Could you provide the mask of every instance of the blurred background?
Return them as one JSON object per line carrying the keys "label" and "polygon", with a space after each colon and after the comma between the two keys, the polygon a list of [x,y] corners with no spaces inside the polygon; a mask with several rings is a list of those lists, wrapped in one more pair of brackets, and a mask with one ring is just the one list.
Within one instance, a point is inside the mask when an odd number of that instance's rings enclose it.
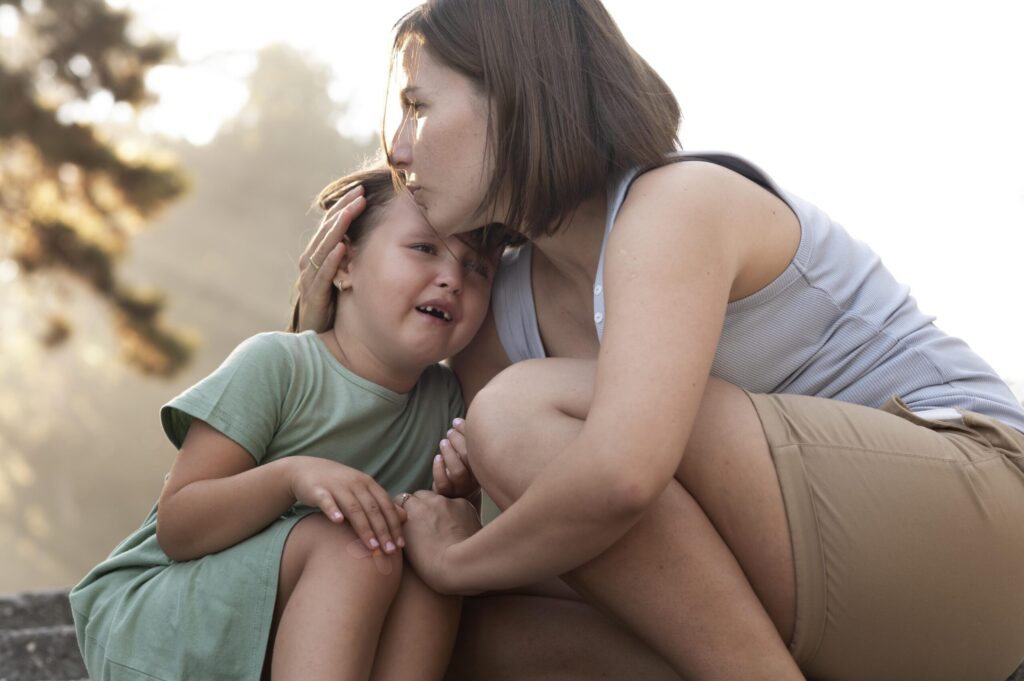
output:
{"label": "blurred background", "polygon": [[[212,370],[244,337],[285,326],[298,255],[318,222],[310,204],[320,187],[377,152],[391,25],[415,2],[212,3],[190,0],[0,0],[0,593],[72,584],[141,522],[156,498],[174,452],[159,428],[159,406]],[[1019,83],[1024,60],[1019,3],[982,0],[971,4],[895,0],[843,3],[781,0],[777,2],[609,0],[605,3],[636,49],[662,73],[682,102],[684,147],[738,152],[768,170],[784,187],[819,204],[872,246],[943,329],[963,337],[1020,392],[1024,381],[1020,305],[1024,235],[1024,98]]]}

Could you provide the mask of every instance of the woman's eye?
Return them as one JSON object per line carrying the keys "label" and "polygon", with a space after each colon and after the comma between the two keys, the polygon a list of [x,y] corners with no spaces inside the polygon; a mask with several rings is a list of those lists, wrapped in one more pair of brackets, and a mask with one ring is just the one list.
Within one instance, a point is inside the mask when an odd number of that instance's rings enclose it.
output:
{"label": "woman's eye", "polygon": [[406,99],[403,103],[404,108],[408,111],[411,111],[414,115],[418,115],[424,106],[420,102]]}
{"label": "woman's eye", "polygon": [[465,268],[485,278],[489,278],[490,272],[490,267],[485,261],[476,259],[470,259],[463,262]]}

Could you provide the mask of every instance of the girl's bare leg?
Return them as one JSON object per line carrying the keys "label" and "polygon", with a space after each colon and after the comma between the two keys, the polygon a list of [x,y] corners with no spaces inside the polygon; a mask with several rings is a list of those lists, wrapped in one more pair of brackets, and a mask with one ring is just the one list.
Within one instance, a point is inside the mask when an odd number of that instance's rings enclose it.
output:
{"label": "girl's bare leg", "polygon": [[387,611],[399,588],[403,573],[401,555],[389,556],[390,574],[382,574],[374,559],[355,557],[347,546],[358,539],[347,525],[335,525],[319,514],[314,514],[298,522],[287,540],[282,558],[271,643],[270,674],[274,681],[364,680],[369,678],[380,633]]}
{"label": "girl's bare leg", "polygon": [[443,677],[451,655],[459,625],[462,598],[442,595],[429,588],[415,573],[409,564],[405,564],[399,589],[385,620],[371,675],[372,681],[440,681]]}
{"label": "girl's bare leg", "polygon": [[[714,679],[802,679],[783,641],[791,637],[795,610],[795,585],[790,542],[779,485],[758,418],[747,396],[734,386],[712,379],[675,478],[642,518],[620,541],[596,558],[565,576],[566,581],[589,601],[606,610],[662,655],[682,677],[698,681]],[[551,457],[580,431],[592,393],[594,363],[576,360],[546,360],[513,366],[514,373],[504,373],[476,396],[467,419],[470,463],[478,479],[500,507],[506,507],[521,495]]]}

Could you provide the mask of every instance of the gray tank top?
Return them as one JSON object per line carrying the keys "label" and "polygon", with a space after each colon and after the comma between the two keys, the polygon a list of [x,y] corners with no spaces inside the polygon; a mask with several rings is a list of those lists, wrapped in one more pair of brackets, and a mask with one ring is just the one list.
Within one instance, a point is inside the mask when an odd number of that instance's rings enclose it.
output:
{"label": "gray tank top", "polygon": [[[1006,384],[962,341],[942,333],[918,308],[907,287],[898,283],[884,267],[878,256],[814,206],[780,189],[759,169],[743,159],[726,154],[678,152],[669,161],[700,160],[727,167],[783,199],[798,219],[802,233],[796,254],[786,270],[764,288],[743,299],[729,303],[711,374],[752,392],[805,394],[878,407],[895,395],[903,399],[912,410],[928,418],[957,418],[955,408],[986,414],[1024,432],[1024,411]],[[506,253],[492,289],[492,307],[499,337],[511,362],[546,356],[537,323],[531,280],[532,247],[530,243]],[[601,340],[605,321],[603,277],[605,245],[629,186],[644,169],[635,169],[609,187],[607,223],[593,292],[595,331]]]}

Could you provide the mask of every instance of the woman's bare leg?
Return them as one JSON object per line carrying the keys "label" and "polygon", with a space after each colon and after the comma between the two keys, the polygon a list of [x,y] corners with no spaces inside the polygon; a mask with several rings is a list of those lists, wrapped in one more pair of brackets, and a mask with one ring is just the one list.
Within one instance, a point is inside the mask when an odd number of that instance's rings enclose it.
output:
{"label": "woman's bare leg", "polygon": [[[632,530],[603,554],[564,577],[573,588],[617,618],[668,660],[678,673],[688,679],[802,679],[784,643],[791,636],[795,609],[795,592],[790,540],[779,486],[756,412],[742,390],[712,379],[675,479]],[[501,508],[518,498],[553,456],[580,431],[592,394],[594,363],[575,360],[546,360],[517,365],[478,394],[467,419],[470,463],[479,480]]]}
{"label": "woman's bare leg", "polygon": [[288,537],[282,557],[271,645],[270,673],[273,680],[364,680],[369,677],[383,621],[402,579],[402,557],[397,555],[389,556],[390,574],[382,574],[375,559],[355,557],[348,549],[349,544],[359,540],[347,525],[335,525],[319,514],[313,514],[299,522]]}
{"label": "woman's bare leg", "polygon": [[399,589],[385,620],[371,675],[372,681],[441,681],[449,662],[459,626],[461,603],[461,597],[441,595],[429,588],[415,573],[409,564],[405,564]]}
{"label": "woman's bare leg", "polygon": [[484,595],[464,599],[462,623],[446,681],[587,681],[597,679],[642,679],[646,681],[681,681],[679,677],[664,660],[615,620],[582,601],[548,596],[504,593],[500,595]]}

